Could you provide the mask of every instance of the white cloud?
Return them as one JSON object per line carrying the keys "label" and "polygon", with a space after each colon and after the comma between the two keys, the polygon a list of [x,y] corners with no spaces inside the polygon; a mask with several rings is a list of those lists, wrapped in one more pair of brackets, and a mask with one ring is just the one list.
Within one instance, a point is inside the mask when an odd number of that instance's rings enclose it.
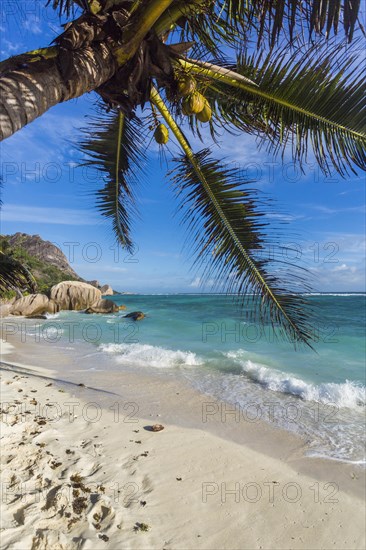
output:
{"label": "white cloud", "polygon": [[203,141],[196,137],[190,136],[189,141],[195,151],[208,147],[212,150],[214,158],[223,158],[229,163],[233,162],[235,168],[242,169],[248,166],[252,168],[259,168],[263,166],[263,162],[267,159],[267,154],[260,151],[255,137],[246,133],[235,135],[230,134],[222,130],[222,137],[217,139],[217,144],[213,141],[208,128],[203,128],[201,132]]}
{"label": "white cloud", "polygon": [[2,36],[1,43],[2,48],[1,51],[1,55],[5,57],[5,58],[15,54],[21,51],[22,47],[22,44],[18,42],[12,42],[7,39],[3,37]]}
{"label": "white cloud", "polygon": [[278,213],[266,213],[265,216],[266,218],[278,220],[284,222],[291,222],[305,218],[305,216],[301,215],[282,214]]}
{"label": "white cloud", "polygon": [[33,34],[37,35],[42,33],[41,25],[40,24],[40,20],[37,16],[30,14],[29,13],[27,17],[22,24],[23,28]]}
{"label": "white cloud", "polygon": [[153,256],[161,258],[172,258],[177,259],[181,257],[181,254],[169,252],[159,251],[152,251],[151,254]]}
{"label": "white cloud", "polygon": [[330,208],[326,206],[314,204],[306,204],[302,205],[312,210],[321,212],[322,213],[331,215],[336,214],[345,213],[349,212],[350,213],[354,212],[355,213],[364,213],[366,208],[366,206],[365,205],[361,205],[353,207],[337,208]]}
{"label": "white cloud", "polygon": [[351,266],[345,263],[341,263],[343,264],[330,268],[323,265],[318,268],[310,268],[316,282],[316,290],[321,291],[345,291],[365,291],[365,271],[363,266]]}
{"label": "white cloud", "polygon": [[[364,234],[342,233],[333,232],[325,234],[323,240],[322,238],[323,243],[335,243],[337,250],[337,258],[343,263],[355,263],[362,262],[365,256],[366,244],[366,238]],[[327,249],[330,253],[330,248]]]}
{"label": "white cloud", "polygon": [[189,287],[194,288],[199,288],[201,285],[201,279],[200,277],[196,277],[189,285]]}
{"label": "white cloud", "polygon": [[79,226],[86,225],[94,225],[100,221],[100,220],[95,213],[82,210],[62,208],[42,207],[37,207],[26,205],[19,205],[7,203],[4,206],[1,213],[1,217],[3,221],[12,222],[28,222],[40,224],[54,224]]}
{"label": "white cloud", "polygon": [[357,269],[356,267],[351,267],[344,263],[343,264],[332,269],[333,272],[343,272],[356,273]]}
{"label": "white cloud", "polygon": [[220,288],[224,286],[224,284],[222,283],[215,284],[215,280],[211,278],[212,279],[205,280],[205,279],[201,277],[197,277],[187,286],[191,288],[196,288],[202,290],[202,292],[215,291],[215,292]]}
{"label": "white cloud", "polygon": [[124,267],[106,266],[104,269],[111,272],[115,272],[117,273],[124,272],[122,273],[128,272],[128,269]]}
{"label": "white cloud", "polygon": [[[70,144],[77,135],[75,129],[83,125],[82,119],[77,117],[68,115],[68,104],[59,107],[58,113],[48,112],[9,138],[1,144],[1,174],[5,184],[15,184],[24,183],[30,180],[37,182],[43,182],[47,184],[56,184],[62,176],[72,183],[77,176],[80,180],[80,174],[73,173],[75,166],[80,163],[81,156],[76,148],[72,149]],[[90,176],[88,171],[87,176],[89,183]],[[84,177],[85,168],[81,173]],[[90,183],[95,183],[95,178]]]}
{"label": "white cloud", "polygon": [[[21,152],[20,146],[24,147],[24,153],[30,157],[34,154],[33,146],[38,154],[43,151],[46,157],[52,148],[54,152],[59,152],[60,147],[67,147],[69,150],[70,144],[65,141],[75,136],[75,127],[81,126],[83,122],[81,118],[69,116],[65,113],[63,107],[59,107],[59,113],[57,114],[49,111],[37,119],[9,138],[2,146],[6,152],[7,149],[15,151]],[[65,111],[68,105],[64,104]],[[52,147],[54,144],[56,148]]]}

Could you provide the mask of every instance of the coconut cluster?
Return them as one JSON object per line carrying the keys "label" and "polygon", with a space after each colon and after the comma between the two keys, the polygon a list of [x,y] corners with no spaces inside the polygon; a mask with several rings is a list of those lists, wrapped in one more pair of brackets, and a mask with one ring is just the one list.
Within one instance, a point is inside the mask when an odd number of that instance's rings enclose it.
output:
{"label": "coconut cluster", "polygon": [[187,116],[195,115],[200,122],[204,123],[209,122],[212,116],[212,111],[208,101],[196,88],[196,82],[194,78],[190,76],[187,76],[179,80],[178,87],[178,91],[182,98],[182,113]]}
{"label": "coconut cluster", "polygon": [[[202,123],[206,123],[210,121],[212,117],[212,110],[208,101],[197,89],[197,84],[195,79],[191,76],[187,75],[179,78],[177,85],[178,94],[182,99],[182,113],[186,116],[190,116],[195,115],[197,119]],[[162,123],[155,128],[154,137],[158,144],[166,144],[169,139],[169,129]]]}

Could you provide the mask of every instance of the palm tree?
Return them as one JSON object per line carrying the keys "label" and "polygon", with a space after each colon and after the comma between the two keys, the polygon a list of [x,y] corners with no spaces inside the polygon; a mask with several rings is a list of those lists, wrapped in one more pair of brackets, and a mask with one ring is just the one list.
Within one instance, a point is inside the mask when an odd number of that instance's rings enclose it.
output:
{"label": "palm tree", "polygon": [[21,290],[30,290],[31,292],[35,292],[37,288],[36,282],[33,276],[25,265],[20,262],[10,254],[7,254],[0,249],[0,293],[12,290],[21,296]]}
{"label": "palm tree", "polygon": [[[20,290],[29,290],[32,292],[36,292],[37,288],[37,284],[35,279],[26,265],[22,264],[14,255],[9,243],[6,239],[1,239],[0,247],[0,299],[2,294],[13,290],[20,298],[22,295]],[[0,179],[0,193],[2,190],[2,182]],[[2,205],[2,200],[0,196],[0,209]]]}
{"label": "palm tree", "polygon": [[[362,67],[357,58],[357,35],[364,31],[358,20],[360,0],[276,0],[85,0],[49,0],[53,7],[72,19],[51,46],[10,58],[2,63],[0,69],[0,110],[2,139],[8,137],[56,104],[82,95],[92,90],[98,93],[97,112],[78,147],[87,155],[87,162],[105,172],[104,184],[97,192],[97,205],[103,215],[111,220],[118,242],[129,251],[133,245],[130,228],[136,205],[136,184],[151,134],[163,148],[172,136],[181,148],[181,155],[173,160],[170,176],[188,228],[197,267],[201,269],[204,279],[213,279],[218,288],[237,294],[242,302],[252,302],[261,322],[271,322],[276,334],[286,335],[293,342],[310,342],[312,333],[303,298],[296,294],[281,273],[271,268],[262,251],[277,236],[267,230],[266,208],[236,170],[212,158],[208,148],[194,153],[182,124],[186,121],[191,132],[204,141],[206,123],[214,140],[222,131],[251,133],[265,141],[275,154],[292,148],[293,158],[302,165],[310,147],[325,174],[333,167],[342,175],[366,167],[365,90]],[[290,283],[303,282],[302,274],[291,274]]]}

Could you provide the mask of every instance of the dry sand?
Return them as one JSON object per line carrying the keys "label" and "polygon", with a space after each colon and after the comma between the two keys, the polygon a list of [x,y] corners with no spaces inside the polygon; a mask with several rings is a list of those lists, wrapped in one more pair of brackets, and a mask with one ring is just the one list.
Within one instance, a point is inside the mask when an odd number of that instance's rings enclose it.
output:
{"label": "dry sand", "polygon": [[[1,371],[1,394],[2,408],[1,443],[2,447],[1,548],[6,549],[160,549],[328,549],[339,548],[352,549],[365,548],[364,471],[354,466],[305,458],[298,447],[285,443],[286,437],[279,431],[267,441],[267,452],[263,452],[263,431],[261,426],[232,426],[229,438],[222,424],[181,425],[178,419],[185,405],[202,401],[202,397],[185,394],[181,409],[172,407],[172,387],[158,389],[153,383],[149,388],[151,399],[149,403],[146,388],[135,387],[136,402],[143,400],[145,404],[138,413],[127,401],[122,405],[104,409],[98,403],[98,396],[85,388],[58,382],[48,370],[4,366]],[[166,429],[156,433],[145,428],[161,422]],[[256,432],[262,443],[260,453],[253,444]],[[156,408],[158,392],[165,407]],[[272,445],[275,440],[280,440],[280,446]],[[3,358],[10,362],[11,353]],[[2,351],[12,352],[11,346]]]}

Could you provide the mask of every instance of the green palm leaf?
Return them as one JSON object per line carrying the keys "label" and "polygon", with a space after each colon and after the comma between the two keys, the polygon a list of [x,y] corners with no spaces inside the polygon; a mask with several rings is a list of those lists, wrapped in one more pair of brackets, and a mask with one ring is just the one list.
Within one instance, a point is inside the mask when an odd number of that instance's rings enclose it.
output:
{"label": "green palm leaf", "polygon": [[9,254],[7,254],[0,250],[0,292],[6,291],[19,288],[21,289],[26,288],[35,293],[37,285],[33,276],[30,272],[27,267],[14,258]]}
{"label": "green palm leaf", "polygon": [[[193,1],[192,3],[181,0],[172,5],[173,10],[180,9],[183,15],[179,21],[179,25],[182,29],[178,40],[197,43],[201,59],[207,54],[219,58],[223,58],[223,44],[230,46],[238,46],[240,42],[244,40],[246,34],[243,28],[239,36],[236,28],[227,20],[221,19],[214,6],[201,2],[195,6]],[[197,57],[196,51],[192,54]],[[166,19],[168,14],[164,14]]]}
{"label": "green palm leaf", "polygon": [[[310,345],[311,329],[307,322],[303,299],[285,289],[287,283],[267,270],[268,259],[260,259],[260,253],[269,245],[264,235],[264,228],[268,225],[265,218],[265,211],[258,208],[258,198],[255,191],[247,190],[247,182],[240,181],[240,174],[235,170],[226,168],[221,162],[210,159],[208,150],[204,150],[196,154],[185,155],[175,160],[178,166],[172,173],[174,186],[181,201],[181,208],[185,212],[183,219],[189,229],[190,237],[189,241],[192,252],[197,256],[196,266],[203,269],[203,278],[207,280],[214,279],[216,290],[237,294],[247,307],[252,304],[254,318],[261,323],[271,323],[274,333],[295,342],[302,342]],[[306,284],[300,275],[296,281]]]}
{"label": "green palm leaf", "polygon": [[302,33],[302,23],[304,19],[307,23],[310,37],[313,31],[321,35],[325,31],[327,38],[331,33],[332,29],[336,35],[341,25],[348,40],[352,40],[357,23],[361,4],[360,0],[324,0],[320,1],[312,0],[260,0],[244,2],[243,0],[218,0],[217,9],[222,17],[230,21],[234,24],[245,20],[257,27],[258,43],[265,37],[269,36],[271,46],[273,46],[278,38],[288,30],[290,41],[293,41],[295,34]]}
{"label": "green palm leaf", "polygon": [[[284,150],[288,144],[292,144],[294,160],[304,160],[310,147],[323,171],[329,172],[331,164],[342,175],[349,168],[354,171],[354,166],[366,170],[366,101],[365,68],[347,53],[341,53],[338,47],[326,52],[319,48],[312,47],[300,56],[298,52],[290,57],[284,51],[269,54],[262,60],[261,56],[242,55],[237,65],[232,67],[238,74],[253,79],[257,87],[216,75],[212,80],[205,96],[215,105],[218,117],[217,122],[221,120],[233,128],[241,130],[257,132],[262,126],[261,134],[270,140],[270,145],[275,151]],[[197,67],[196,72],[209,76],[209,70]]]}
{"label": "green palm leaf", "polygon": [[91,125],[83,132],[89,136],[77,146],[86,155],[88,160],[84,164],[100,170],[106,182],[104,186],[96,191],[96,202],[98,210],[107,218],[112,220],[113,231],[120,245],[132,253],[133,245],[130,235],[131,219],[136,216],[135,193],[146,157],[145,155],[143,126],[141,120],[135,116],[130,119],[120,111],[114,110],[108,114],[104,114],[93,119]]}
{"label": "green palm leaf", "polygon": [[[197,256],[196,266],[206,265],[203,274],[206,279],[213,277],[219,290],[237,294],[240,301],[255,306],[251,316],[262,324],[271,323],[275,335],[280,335],[295,343],[301,342],[311,346],[312,330],[308,323],[305,302],[299,295],[299,286],[290,292],[288,283],[283,276],[277,277],[266,269],[269,260],[259,257],[268,244],[264,236],[263,230],[268,224],[264,217],[265,212],[257,208],[257,193],[245,188],[238,171],[229,169],[222,164],[209,158],[209,149],[194,154],[187,140],[168,109],[157,90],[153,88],[151,92],[151,100],[165,120],[184,152],[183,156],[176,159],[177,167],[171,174],[178,195],[186,212],[183,218],[190,230],[191,240],[190,248]],[[302,291],[308,290],[301,275],[290,273],[291,281],[299,283]]]}
{"label": "green palm leaf", "polygon": [[74,16],[77,8],[81,8],[85,13],[95,13],[109,3],[108,0],[47,0],[46,6],[51,5],[53,9],[58,11],[60,16],[65,15],[68,17],[71,15]]}
{"label": "green palm leaf", "polygon": [[46,6],[51,5],[53,9],[57,10],[61,16],[62,15],[70,16],[74,11],[77,6],[86,7],[82,5],[87,4],[87,0],[83,1],[84,0],[77,1],[79,0],[47,0]]}

